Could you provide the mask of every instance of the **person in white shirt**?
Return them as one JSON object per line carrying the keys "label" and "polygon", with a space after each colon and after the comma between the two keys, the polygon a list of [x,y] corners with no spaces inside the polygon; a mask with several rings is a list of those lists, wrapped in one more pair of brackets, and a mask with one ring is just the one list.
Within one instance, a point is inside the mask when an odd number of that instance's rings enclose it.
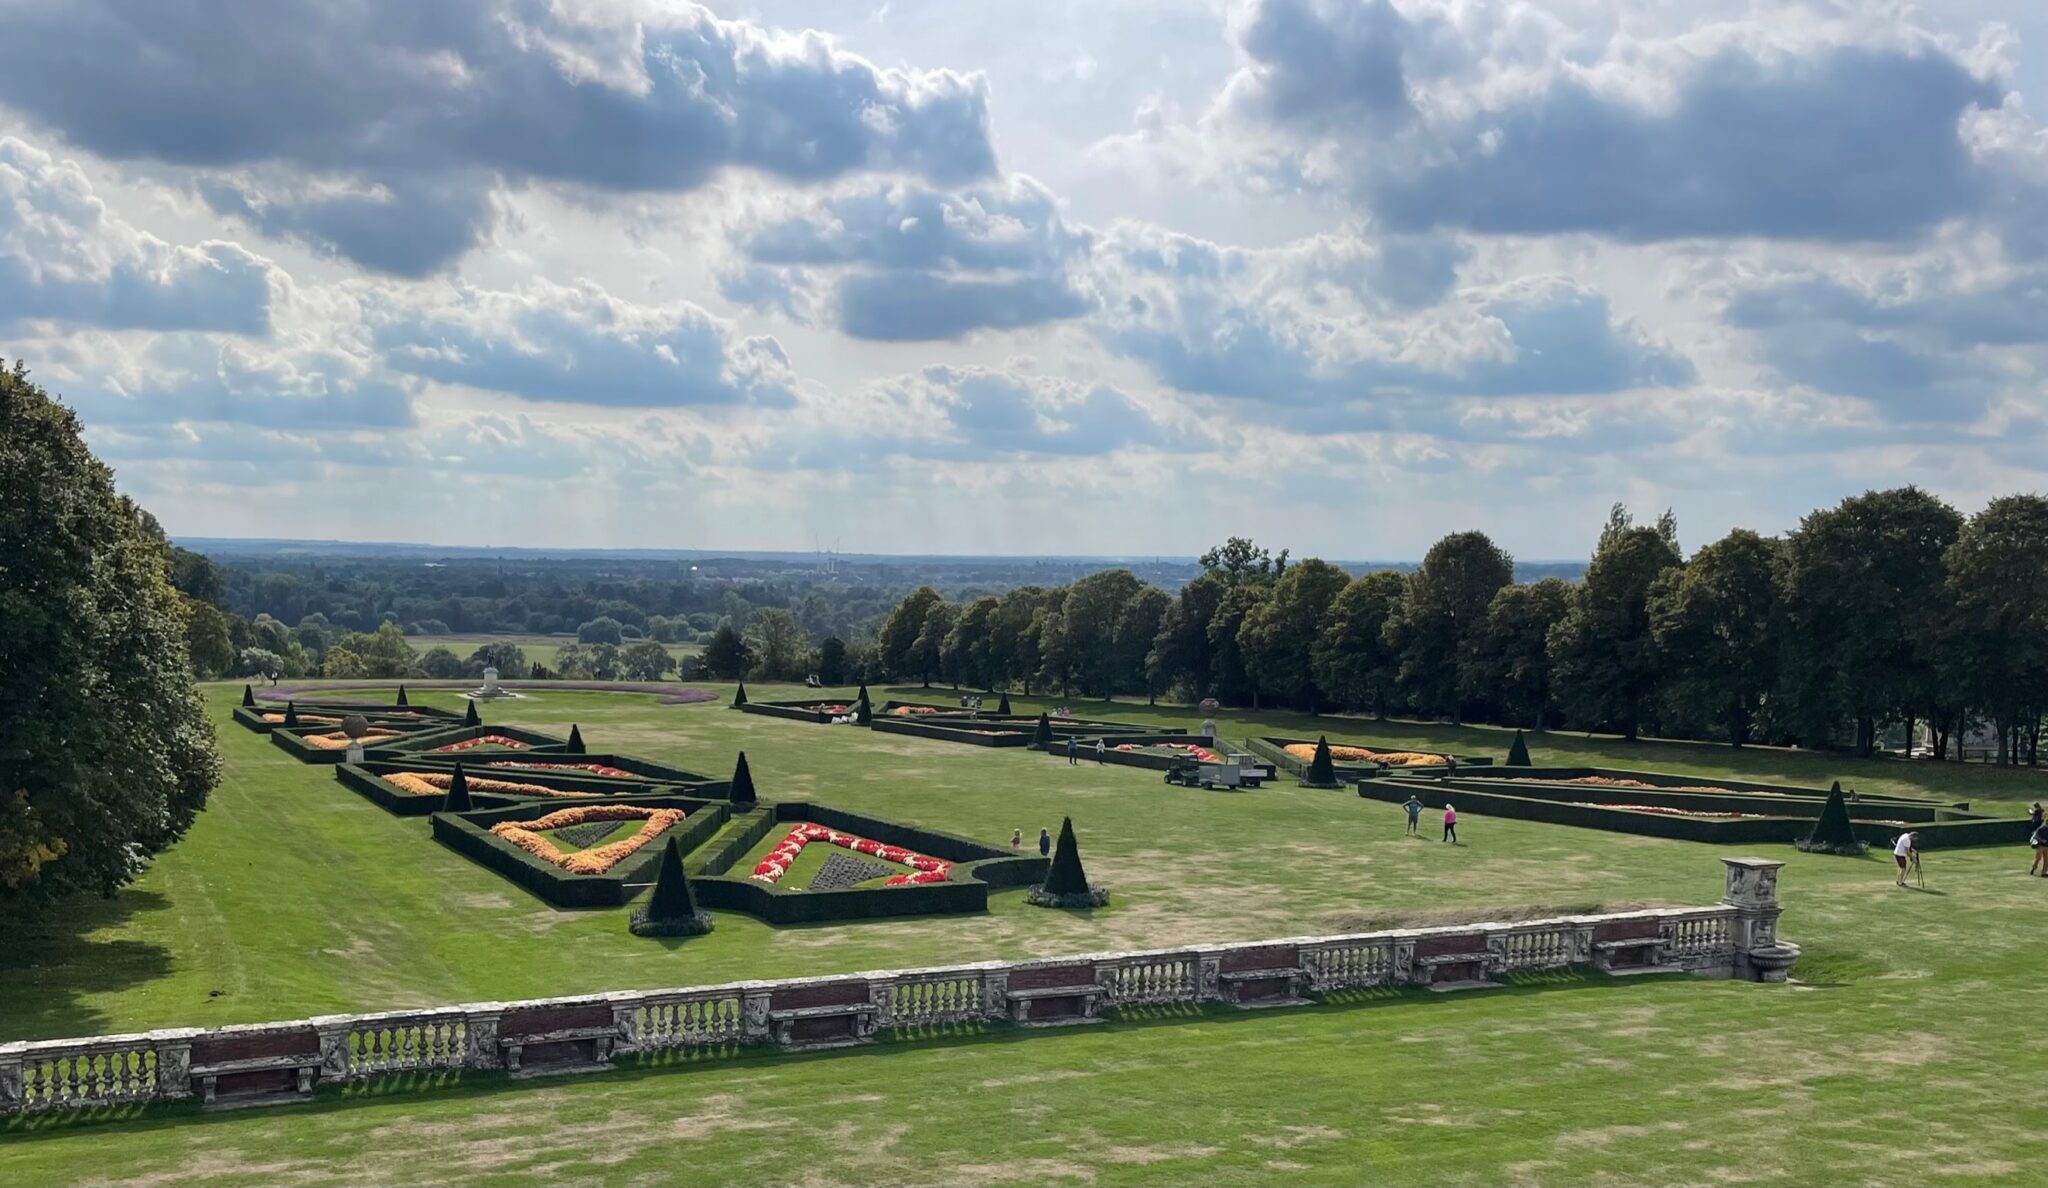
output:
{"label": "person in white shirt", "polygon": [[1906,887],[1905,877],[1911,861],[1916,856],[1916,834],[1910,831],[1901,834],[1895,842],[1894,851],[1895,860],[1898,870],[1896,885],[1900,887]]}

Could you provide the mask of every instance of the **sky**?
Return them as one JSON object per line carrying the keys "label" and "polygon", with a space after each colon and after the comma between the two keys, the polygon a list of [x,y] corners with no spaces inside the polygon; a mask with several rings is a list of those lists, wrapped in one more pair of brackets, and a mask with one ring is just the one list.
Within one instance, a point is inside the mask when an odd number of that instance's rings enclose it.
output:
{"label": "sky", "polygon": [[1998,494],[2048,489],[2048,128],[2048,7],[2022,1],[1736,3],[1719,0],[870,0],[759,0],[706,7],[666,0],[0,0],[0,351],[73,406],[120,484],[177,535],[406,540],[452,544],[1187,556],[1235,533],[1306,556],[1414,558],[1445,532],[1479,528],[1523,559],[1584,557],[1613,503],[1675,513],[1688,548],[1740,526],[1776,533],[1850,493],[1915,482],[1971,511]]}

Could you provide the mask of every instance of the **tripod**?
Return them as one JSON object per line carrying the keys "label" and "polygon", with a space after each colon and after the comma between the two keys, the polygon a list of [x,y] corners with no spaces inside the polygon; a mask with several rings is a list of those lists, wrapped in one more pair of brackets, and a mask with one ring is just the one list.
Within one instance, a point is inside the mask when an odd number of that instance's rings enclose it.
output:
{"label": "tripod", "polygon": [[1919,852],[1915,850],[1912,854],[1909,861],[1909,873],[1915,878],[1917,889],[1925,889],[1924,876]]}

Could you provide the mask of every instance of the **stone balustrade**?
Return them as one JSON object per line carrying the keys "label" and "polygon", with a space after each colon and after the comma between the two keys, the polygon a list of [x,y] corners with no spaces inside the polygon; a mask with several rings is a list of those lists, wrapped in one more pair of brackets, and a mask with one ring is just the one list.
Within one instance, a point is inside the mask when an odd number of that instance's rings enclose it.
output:
{"label": "stone balustrade", "polygon": [[0,1044],[0,1115],[185,1099],[239,1103],[295,1100],[320,1083],[345,1083],[401,1074],[503,1069],[515,1076],[603,1069],[622,1056],[766,1045],[795,1049],[867,1043],[880,1031],[998,1022],[1040,1026],[1093,1021],[1102,1009],[1219,1003],[1248,1007],[1302,1001],[1300,996],[1377,987],[1467,988],[1503,975],[1590,966],[1616,973],[1681,972],[1781,982],[1799,950],[1777,939],[1776,861],[1725,858],[1727,895],[1719,905],[1272,940],[681,988],[318,1018],[293,1022]]}

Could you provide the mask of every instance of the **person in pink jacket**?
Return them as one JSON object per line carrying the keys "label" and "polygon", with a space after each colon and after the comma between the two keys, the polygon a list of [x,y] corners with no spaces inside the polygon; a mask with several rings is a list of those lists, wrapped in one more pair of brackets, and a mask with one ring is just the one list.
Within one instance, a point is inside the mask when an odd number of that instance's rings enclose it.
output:
{"label": "person in pink jacket", "polygon": [[1453,805],[1447,802],[1444,807],[1443,820],[1443,841],[1447,843],[1458,844],[1456,832],[1457,813]]}

